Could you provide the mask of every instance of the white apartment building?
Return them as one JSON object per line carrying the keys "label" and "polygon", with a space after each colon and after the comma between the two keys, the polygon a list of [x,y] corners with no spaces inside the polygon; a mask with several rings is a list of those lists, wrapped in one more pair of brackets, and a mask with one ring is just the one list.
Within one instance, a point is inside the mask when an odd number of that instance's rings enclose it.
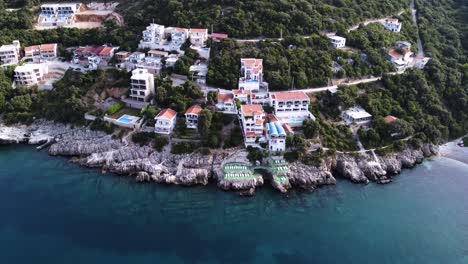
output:
{"label": "white apartment building", "polygon": [[191,28],[190,31],[190,41],[192,45],[199,47],[204,47],[206,46],[206,42],[208,39],[208,29],[198,28]]}
{"label": "white apartment building", "polygon": [[270,104],[274,109],[274,113],[277,118],[283,123],[288,125],[292,127],[299,127],[303,125],[304,120],[310,119],[315,120],[315,118],[309,110],[310,99],[304,92],[298,91],[287,91],[283,92],[278,92],[270,93]]}
{"label": "white apartment building", "polygon": [[185,114],[186,123],[186,127],[192,129],[197,129],[198,127],[198,118],[200,113],[202,109],[199,105],[194,105],[187,109],[187,110]]}
{"label": "white apartment building", "polygon": [[334,35],[328,35],[327,37],[330,41],[333,48],[344,48],[346,44],[346,38]]}
{"label": "white apartment building", "polygon": [[170,108],[162,110],[154,119],[155,119],[155,132],[161,134],[167,134],[165,135],[171,134],[176,124],[176,120],[177,112],[176,112]]}
{"label": "white apartment building", "polygon": [[234,99],[236,99],[240,101],[241,103],[250,104],[251,102],[251,91],[249,90],[243,90],[235,89],[237,90],[232,90],[233,96],[234,94]]}
{"label": "white apartment building", "polygon": [[217,101],[216,108],[220,111],[225,113],[236,114],[237,112],[236,103],[235,105],[234,96],[232,93],[218,93],[217,97]]}
{"label": "white apartment building", "polygon": [[400,32],[402,27],[402,23],[397,19],[393,18],[391,18],[384,20],[382,23],[384,27],[388,30],[392,32]]}
{"label": "white apartment building", "polygon": [[45,74],[48,74],[48,66],[45,64],[26,64],[21,66],[17,66],[14,71],[14,77],[15,85],[18,86],[29,86],[38,85],[44,78]]}
{"label": "white apartment building", "polygon": [[246,146],[255,146],[259,143],[265,142],[264,131],[265,113],[262,105],[256,104],[248,104],[246,105],[242,105],[239,111],[239,119],[242,129],[244,137],[244,141]]}
{"label": "white apartment building", "polygon": [[372,115],[370,114],[361,107],[359,106],[355,106],[343,112],[342,115],[345,122],[349,125],[354,124],[361,125],[366,124],[372,121]]}
{"label": "white apartment building", "polygon": [[13,44],[4,45],[0,46],[0,66],[7,66],[17,64],[19,63],[20,56],[19,58],[20,42],[16,40],[11,43]]}
{"label": "white apartment building", "polygon": [[142,40],[140,42],[141,47],[139,48],[150,48],[154,45],[160,45],[165,39],[165,27],[162,25],[155,24],[151,23],[143,32]]}
{"label": "white apartment building", "polygon": [[57,46],[56,42],[51,44],[45,44],[30,46],[24,48],[25,53],[25,57],[29,57],[35,59],[43,59],[48,60],[55,59],[57,56]]}
{"label": "white apartment building", "polygon": [[270,122],[266,124],[267,135],[268,145],[268,150],[271,152],[281,152],[285,151],[286,147],[286,138],[287,134],[285,130],[280,122]]}
{"label": "white apartment building", "polygon": [[257,91],[260,89],[260,85],[263,79],[263,60],[255,58],[241,58],[241,64],[240,75],[238,87],[239,90],[244,90]]}
{"label": "white apartment building", "polygon": [[148,101],[150,95],[154,94],[155,90],[154,83],[154,75],[150,73],[145,69],[136,69],[132,71],[131,81],[130,98],[137,101],[144,102]]}
{"label": "white apartment building", "polygon": [[175,46],[182,46],[186,41],[188,37],[189,30],[185,28],[168,28],[169,33],[170,32],[172,44]]}
{"label": "white apartment building", "polygon": [[73,3],[65,3],[63,4],[47,4],[41,5],[41,12],[38,19],[39,25],[47,27],[62,26],[70,25],[74,23],[75,19],[75,14],[79,12],[81,4]]}

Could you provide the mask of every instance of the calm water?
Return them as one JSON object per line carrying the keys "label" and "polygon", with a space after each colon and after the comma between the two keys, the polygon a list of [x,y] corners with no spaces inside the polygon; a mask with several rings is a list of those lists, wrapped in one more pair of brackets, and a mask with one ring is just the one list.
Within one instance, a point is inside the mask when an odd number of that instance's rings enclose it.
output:
{"label": "calm water", "polygon": [[121,178],[78,167],[61,158],[51,158],[44,152],[37,152],[28,146],[0,147],[0,263],[68,263],[265,263],[468,263],[468,165],[442,158],[427,162],[413,170],[406,171],[390,185],[354,185],[342,180],[336,187],[327,187],[313,193],[293,193],[286,199],[268,188],[261,189],[254,198],[241,198],[231,193],[222,192],[214,187],[194,188],[170,187],[153,184],[139,185],[127,178]]}

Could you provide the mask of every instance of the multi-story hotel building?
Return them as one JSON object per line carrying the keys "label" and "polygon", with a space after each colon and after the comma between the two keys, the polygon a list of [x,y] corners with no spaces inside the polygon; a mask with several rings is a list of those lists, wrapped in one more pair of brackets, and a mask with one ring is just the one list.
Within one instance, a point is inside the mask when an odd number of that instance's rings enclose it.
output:
{"label": "multi-story hotel building", "polygon": [[137,101],[144,102],[148,101],[150,95],[154,94],[155,90],[154,83],[154,75],[150,73],[145,69],[136,69],[132,71],[131,81],[130,98]]}

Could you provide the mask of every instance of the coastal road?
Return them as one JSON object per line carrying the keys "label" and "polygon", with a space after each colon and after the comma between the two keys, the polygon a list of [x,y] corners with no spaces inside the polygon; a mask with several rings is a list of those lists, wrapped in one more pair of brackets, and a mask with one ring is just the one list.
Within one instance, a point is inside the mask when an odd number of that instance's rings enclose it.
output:
{"label": "coastal road", "polygon": [[421,59],[425,57],[422,43],[419,32],[417,21],[417,11],[415,7],[415,0],[411,0],[410,7],[412,15],[413,21],[413,25],[416,29],[417,31],[417,42],[418,52],[417,59]]}

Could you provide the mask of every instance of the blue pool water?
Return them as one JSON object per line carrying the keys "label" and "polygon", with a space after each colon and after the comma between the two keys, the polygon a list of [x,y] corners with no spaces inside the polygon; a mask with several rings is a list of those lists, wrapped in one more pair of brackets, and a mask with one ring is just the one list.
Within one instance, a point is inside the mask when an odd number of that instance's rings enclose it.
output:
{"label": "blue pool water", "polygon": [[132,116],[126,115],[124,115],[120,117],[117,121],[119,122],[128,124],[132,122],[133,119]]}
{"label": "blue pool water", "polygon": [[468,264],[468,165],[448,159],[439,158],[424,163],[415,169],[406,171],[390,185],[357,185],[341,180],[337,186],[326,187],[312,193],[292,191],[287,198],[266,187],[259,190],[254,198],[242,198],[233,193],[222,192],[214,186],[186,188],[153,184],[137,184],[128,177],[119,177],[70,164],[66,159],[48,156],[45,152],[38,152],[29,146],[0,146],[0,263],[11,264],[47,263],[54,264],[111,263],[115,264],[132,263],[229,263],[307,263],[458,264]]}

